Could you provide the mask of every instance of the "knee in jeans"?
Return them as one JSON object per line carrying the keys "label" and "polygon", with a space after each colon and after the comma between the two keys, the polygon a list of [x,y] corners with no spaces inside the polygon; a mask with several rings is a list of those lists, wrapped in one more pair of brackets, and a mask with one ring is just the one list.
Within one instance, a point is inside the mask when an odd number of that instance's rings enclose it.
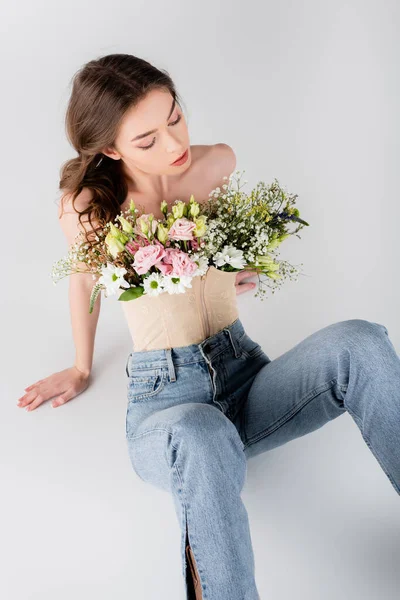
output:
{"label": "knee in jeans", "polygon": [[340,333],[345,337],[346,337],[351,345],[356,345],[364,350],[370,347],[374,347],[376,342],[382,339],[382,334],[388,335],[388,329],[382,324],[366,320],[367,319],[350,319],[336,324],[344,330]]}

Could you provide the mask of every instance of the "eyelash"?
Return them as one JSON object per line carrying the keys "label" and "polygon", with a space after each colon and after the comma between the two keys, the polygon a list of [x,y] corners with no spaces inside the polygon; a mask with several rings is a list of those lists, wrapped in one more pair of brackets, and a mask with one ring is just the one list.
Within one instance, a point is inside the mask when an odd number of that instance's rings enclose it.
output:
{"label": "eyelash", "polygon": [[[178,124],[180,121],[183,115],[179,114],[178,118],[173,122],[169,124],[173,126]],[[155,142],[155,138],[153,138],[153,140],[151,144],[147,146],[143,147],[141,147],[139,148],[143,150],[147,150],[149,149],[153,146]]]}

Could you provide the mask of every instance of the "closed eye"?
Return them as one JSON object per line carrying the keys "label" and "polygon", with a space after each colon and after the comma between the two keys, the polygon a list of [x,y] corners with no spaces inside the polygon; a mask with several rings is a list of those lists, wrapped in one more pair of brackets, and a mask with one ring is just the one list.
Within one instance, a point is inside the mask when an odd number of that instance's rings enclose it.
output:
{"label": "closed eye", "polygon": [[[139,145],[139,148],[143,150],[147,150],[149,149],[155,144],[155,140],[156,138],[154,137],[151,144],[150,145],[141,147]],[[172,121],[169,125],[173,126],[178,124],[180,121],[182,117],[182,114],[179,114],[178,118],[173,122]]]}

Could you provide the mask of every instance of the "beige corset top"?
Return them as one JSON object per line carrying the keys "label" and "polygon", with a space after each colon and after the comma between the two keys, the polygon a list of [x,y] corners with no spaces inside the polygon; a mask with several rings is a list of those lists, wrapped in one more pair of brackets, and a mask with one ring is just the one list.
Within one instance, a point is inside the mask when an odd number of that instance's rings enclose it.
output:
{"label": "beige corset top", "polygon": [[139,351],[170,348],[198,343],[229,325],[238,318],[237,299],[235,281],[237,272],[220,270],[211,265],[205,274],[193,277],[191,281],[192,288],[186,288],[185,293],[170,294],[165,292],[155,296],[144,295],[134,300],[120,302],[126,317],[133,342],[133,351]]}

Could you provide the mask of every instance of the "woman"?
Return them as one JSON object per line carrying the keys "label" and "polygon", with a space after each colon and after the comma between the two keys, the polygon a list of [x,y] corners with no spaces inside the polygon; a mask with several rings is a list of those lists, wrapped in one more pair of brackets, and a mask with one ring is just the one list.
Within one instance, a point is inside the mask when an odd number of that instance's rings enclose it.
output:
{"label": "woman", "polygon": [[[398,495],[400,487],[400,362],[384,325],[359,319],[334,323],[312,334],[272,362],[257,343],[248,336],[237,314],[236,295],[252,288],[256,284],[240,282],[254,272],[229,273],[210,268],[205,276],[193,279],[193,289],[178,295],[145,296],[122,304],[132,336],[133,349],[126,362],[128,402],[126,420],[126,437],[133,468],[140,478],[172,494],[182,533],[181,554],[187,597],[214,600],[251,600],[260,598],[255,584],[254,561],[247,513],[240,496],[246,473],[247,459],[315,430],[348,410]],[[176,198],[203,200],[235,169],[235,155],[228,145],[190,146],[187,126],[171,76],[141,59],[130,55],[114,54],[89,62],[75,76],[66,118],[68,137],[80,156],[67,162],[62,168],[60,188],[64,193],[60,207],[60,223],[70,245],[79,231],[85,230],[89,244],[95,234],[95,226],[113,219],[133,201],[160,218],[160,202],[165,199],[170,207]],[[91,274],[70,276],[70,304],[76,355],[74,366],[30,385],[19,404],[32,410],[55,395],[52,406],[61,406],[88,387],[92,363],[94,337],[100,306],[99,295],[92,315],[87,311],[93,283]]]}

